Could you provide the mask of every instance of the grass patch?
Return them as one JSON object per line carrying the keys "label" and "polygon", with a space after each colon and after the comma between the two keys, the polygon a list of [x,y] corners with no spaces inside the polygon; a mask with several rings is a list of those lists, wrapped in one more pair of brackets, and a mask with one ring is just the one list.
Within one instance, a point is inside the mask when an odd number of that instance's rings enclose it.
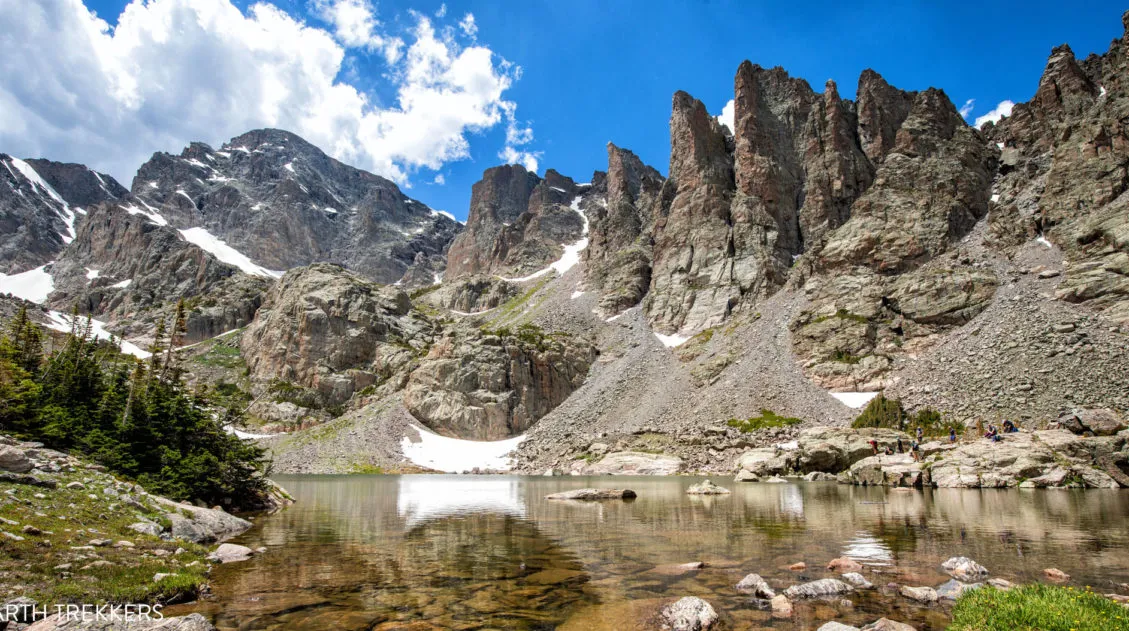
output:
{"label": "grass patch", "polygon": [[210,367],[229,368],[240,368],[244,366],[239,347],[233,346],[229,346],[221,342],[213,344],[206,352],[197,356],[193,357],[192,362]]}
{"label": "grass patch", "polygon": [[958,600],[953,610],[953,621],[947,631],[1129,631],[1129,610],[1105,597],[1086,590],[1042,584],[1032,584],[1005,591],[987,587],[964,593]]}
{"label": "grass patch", "polygon": [[353,463],[348,469],[348,474],[367,475],[383,475],[385,472],[382,467],[368,463]]}
{"label": "grass patch", "polygon": [[[0,482],[0,530],[22,537],[22,542],[0,535],[0,600],[23,594],[42,604],[77,604],[172,603],[194,599],[207,581],[207,548],[184,541],[166,541],[130,530],[129,525],[145,519],[166,528],[172,524],[161,508],[152,506],[147,499],[134,494],[140,505],[127,505],[123,500],[103,494],[103,488],[118,484],[111,475],[77,468],[54,476],[59,488],[49,489]],[[132,542],[133,547],[89,547],[90,541],[97,539]],[[68,482],[82,481],[87,488],[66,488]],[[154,581],[155,574],[170,574],[159,581]]]}
{"label": "grass patch", "polygon": [[768,409],[762,409],[760,416],[743,419],[728,419],[727,424],[745,433],[771,428],[789,427],[800,424],[802,420],[798,418],[790,417],[783,417]]}

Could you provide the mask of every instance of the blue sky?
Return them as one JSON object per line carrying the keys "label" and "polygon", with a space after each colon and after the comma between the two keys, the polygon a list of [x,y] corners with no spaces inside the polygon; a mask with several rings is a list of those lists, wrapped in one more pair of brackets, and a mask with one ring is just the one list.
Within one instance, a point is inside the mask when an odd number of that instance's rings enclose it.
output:
{"label": "blue sky", "polygon": [[[536,157],[541,174],[550,167],[584,182],[595,169],[606,169],[606,141],[631,149],[665,174],[669,157],[668,123],[671,93],[682,88],[701,100],[717,115],[732,96],[733,74],[744,58],[765,66],[781,65],[792,75],[807,79],[818,92],[829,77],[837,82],[841,95],[852,99],[859,73],[870,66],[900,89],[943,88],[958,107],[974,98],[970,120],[995,108],[1001,100],[1025,101],[1033,94],[1051,47],[1068,42],[1078,57],[1106,50],[1111,40],[1122,35],[1121,6],[1111,2],[1080,2],[1067,9],[1053,2],[993,3],[978,5],[914,2],[772,2],[687,1],[463,2],[429,3],[353,0],[369,6],[384,38],[405,37],[424,15],[439,29],[444,25],[458,36],[457,51],[477,45],[516,65],[501,97],[491,102],[514,105],[513,115],[483,129],[464,128],[465,150],[445,146],[450,158],[428,166],[402,161],[398,179],[412,197],[465,219],[471,186],[485,169],[501,162],[499,154],[506,145]],[[354,87],[376,107],[395,108],[402,83],[389,76],[391,66],[380,48],[342,46],[346,56],[336,80]],[[47,150],[69,154],[46,157],[75,160],[63,138],[54,144],[36,143],[34,126],[20,134],[0,122],[0,151]],[[135,152],[178,151],[181,136],[207,127],[177,129],[177,133],[161,134],[161,107],[143,108],[146,124],[154,129]],[[332,32],[324,7],[337,0],[276,0],[272,3],[296,21]],[[333,128],[311,124],[311,129],[325,130],[314,142],[348,162],[379,171],[382,157],[355,147],[338,151],[324,145],[336,141]],[[86,0],[86,6],[113,27],[127,3],[123,0]],[[532,131],[532,140],[507,143],[507,127]],[[457,23],[468,13],[473,15],[477,33],[458,32]],[[235,6],[248,15],[252,2],[234,0]],[[0,76],[0,88],[17,78]],[[190,4],[194,0],[149,0]],[[183,115],[168,113],[170,125]],[[127,169],[115,163],[115,176]],[[50,4],[78,0],[43,0]]]}

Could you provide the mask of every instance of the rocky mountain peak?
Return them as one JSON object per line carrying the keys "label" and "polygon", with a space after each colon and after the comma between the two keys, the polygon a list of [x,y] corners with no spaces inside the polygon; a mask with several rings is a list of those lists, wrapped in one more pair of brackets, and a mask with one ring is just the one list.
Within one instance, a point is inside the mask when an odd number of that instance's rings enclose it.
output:
{"label": "rocky mountain peak", "polygon": [[879,163],[894,147],[897,131],[908,116],[914,101],[915,93],[902,91],[889,85],[878,73],[871,69],[865,69],[860,76],[856,93],[858,116],[858,134],[864,152],[873,163]]}
{"label": "rocky mountain peak", "polygon": [[204,143],[192,143],[177,156],[158,152],[140,168],[132,186],[132,194],[176,229],[203,231],[211,238],[220,240],[263,268],[280,271],[318,261],[337,262],[383,284],[399,281],[413,264],[427,267],[409,278],[431,278],[443,269],[443,253],[460,227],[457,222],[404,195],[392,181],[337,161],[293,133],[272,129],[259,129],[237,136],[217,150]]}
{"label": "rocky mountain peak", "polygon": [[84,207],[127,195],[125,189],[109,175],[98,173],[82,165],[35,159],[23,160],[0,153],[0,181],[4,181],[0,188],[0,273],[10,274],[24,272],[52,261],[75,236],[76,223],[86,211]]}
{"label": "rocky mountain peak", "polygon": [[670,123],[671,145],[670,177],[686,187],[694,187],[699,183],[710,183],[725,187],[732,183],[732,163],[726,141],[726,136],[717,120],[709,114],[704,104],[683,91],[674,93]]}

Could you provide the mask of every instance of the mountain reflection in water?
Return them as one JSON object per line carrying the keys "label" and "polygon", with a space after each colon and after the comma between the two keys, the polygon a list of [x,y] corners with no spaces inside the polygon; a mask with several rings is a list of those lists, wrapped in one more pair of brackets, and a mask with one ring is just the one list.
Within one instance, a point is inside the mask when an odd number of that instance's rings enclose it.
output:
{"label": "mountain reflection in water", "polygon": [[[687,496],[684,489],[701,478],[567,478],[439,476],[285,476],[279,480],[298,500],[292,508],[264,518],[235,542],[269,549],[251,561],[214,568],[212,598],[168,610],[174,614],[200,610],[222,629],[409,629],[421,631],[488,629],[636,630],[664,600],[693,594],[708,599],[727,619],[732,629],[814,629],[830,619],[859,626],[886,614],[924,629],[943,629],[947,619],[945,607],[917,608],[900,598],[873,591],[852,594],[853,605],[822,601],[798,604],[794,621],[775,621],[732,588],[748,572],[758,572],[776,588],[833,575],[822,568],[833,558],[846,555],[859,559],[874,584],[938,585],[946,580],[939,563],[954,555],[970,556],[989,568],[993,575],[1015,581],[1035,580],[1046,567],[1059,567],[1083,584],[1111,592],[1113,584],[1129,581],[1129,494],[1111,491],[940,490],[929,492],[898,492],[825,483],[769,484],[727,484],[733,495],[708,497]],[[545,494],[587,486],[633,488],[638,500],[590,503],[546,501]],[[706,569],[689,571],[675,566],[692,561],[706,561]],[[786,569],[801,560],[809,567],[802,573]]]}

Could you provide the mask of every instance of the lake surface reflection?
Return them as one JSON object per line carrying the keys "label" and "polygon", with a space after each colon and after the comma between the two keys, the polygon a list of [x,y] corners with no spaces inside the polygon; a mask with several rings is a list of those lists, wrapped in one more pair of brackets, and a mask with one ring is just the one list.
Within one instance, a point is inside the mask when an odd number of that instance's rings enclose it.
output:
{"label": "lake surface reflection", "polygon": [[[823,569],[829,560],[847,554],[868,566],[864,574],[878,586],[890,583],[936,586],[948,579],[939,564],[954,554],[973,557],[997,576],[1019,582],[1038,580],[1044,568],[1057,567],[1072,575],[1076,583],[1107,592],[1129,578],[1129,493],[1117,491],[981,490],[890,491],[825,483],[728,484],[730,496],[688,497],[684,489],[701,478],[568,478],[420,475],[416,476],[285,476],[278,479],[298,500],[292,508],[262,519],[235,542],[269,549],[249,562],[219,566],[213,571],[213,597],[169,612],[201,611],[223,629],[469,630],[478,629],[625,631],[638,627],[661,600],[695,594],[708,600],[722,613],[730,629],[815,629],[829,619],[859,626],[884,615],[927,629],[943,629],[948,617],[946,607],[912,607],[905,599],[876,590],[853,594],[850,603],[820,601],[798,605],[794,620],[775,621],[732,588],[748,572],[758,572],[776,588],[833,575]],[[640,495],[634,502],[547,502],[546,494],[588,486],[632,488]],[[705,560],[706,569],[685,572],[671,565]],[[788,566],[803,560],[809,568],[802,572],[789,571]]]}

